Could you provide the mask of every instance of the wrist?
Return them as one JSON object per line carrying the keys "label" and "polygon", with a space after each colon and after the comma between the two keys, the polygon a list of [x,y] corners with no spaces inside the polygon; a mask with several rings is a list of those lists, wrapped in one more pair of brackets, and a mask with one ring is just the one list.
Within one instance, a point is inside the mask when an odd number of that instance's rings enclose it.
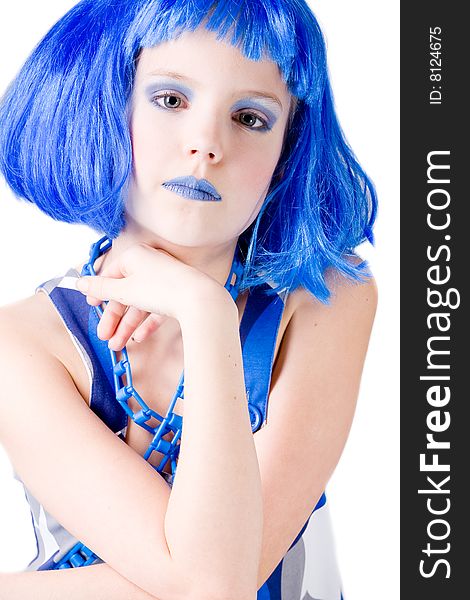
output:
{"label": "wrist", "polygon": [[238,308],[227,290],[219,284],[214,283],[185,296],[185,300],[184,307],[181,311],[179,320],[183,336],[188,329],[194,330],[196,328],[204,330],[206,327],[222,325],[226,326],[232,323],[238,328],[239,317]]}

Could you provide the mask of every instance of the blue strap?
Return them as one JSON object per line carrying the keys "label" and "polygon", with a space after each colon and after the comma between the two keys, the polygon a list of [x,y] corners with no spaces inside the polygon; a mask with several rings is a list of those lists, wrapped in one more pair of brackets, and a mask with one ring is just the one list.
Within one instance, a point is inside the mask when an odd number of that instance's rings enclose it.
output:
{"label": "blue strap", "polygon": [[250,290],[240,328],[240,336],[242,347],[246,390],[253,432],[257,431],[266,421],[268,400],[276,342],[280,324],[285,304],[278,294],[270,295],[265,293],[272,288],[265,284]]}
{"label": "blue strap", "polygon": [[101,387],[105,387],[109,392],[101,396],[93,395],[92,398],[91,408],[109,427],[112,422],[113,431],[120,431],[126,427],[128,419],[125,411],[116,400],[113,378],[113,367],[108,347],[107,342],[98,338],[97,334],[98,318],[90,305],[86,304],[88,311],[87,333],[90,344],[93,349],[94,360],[96,360],[100,363],[102,371],[100,375],[100,383]]}
{"label": "blue strap", "polygon": [[64,288],[56,287],[49,293],[50,297],[57,309],[69,331],[76,337],[87,354],[92,366],[93,372],[92,390],[90,402],[90,409],[114,432],[120,431],[127,425],[127,417],[125,413],[116,401],[113,387],[106,374],[103,347],[107,350],[107,345],[96,337],[96,323],[89,323],[90,307],[87,303],[84,295],[77,291]]}
{"label": "blue strap", "polygon": [[[240,329],[240,334],[243,351],[243,359],[246,387],[252,424],[253,426],[253,413],[259,422],[257,427],[253,431],[257,431],[266,420],[274,354],[278,332],[285,305],[282,299],[277,295],[267,295],[266,291],[270,289],[267,284],[256,288],[251,292],[248,298]],[[310,520],[310,516],[291,545],[291,548],[296,544],[304,532]],[[312,514],[326,503],[326,496],[324,492],[312,512]]]}

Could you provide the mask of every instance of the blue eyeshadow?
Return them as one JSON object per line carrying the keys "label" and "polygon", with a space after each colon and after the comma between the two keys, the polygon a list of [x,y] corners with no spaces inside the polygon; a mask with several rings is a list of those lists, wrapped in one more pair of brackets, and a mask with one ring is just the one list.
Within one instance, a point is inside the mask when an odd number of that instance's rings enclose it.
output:
{"label": "blue eyeshadow", "polygon": [[146,91],[149,97],[161,91],[170,90],[180,93],[186,97],[190,101],[192,100],[193,94],[192,90],[183,84],[172,79],[159,79],[154,84],[150,84],[146,87]]}
{"label": "blue eyeshadow", "polygon": [[268,126],[271,128],[276,122],[278,117],[268,108],[263,104],[254,99],[247,98],[236,102],[233,106],[232,109],[236,111],[244,109],[248,111],[251,109],[256,110],[264,114],[268,121]]}

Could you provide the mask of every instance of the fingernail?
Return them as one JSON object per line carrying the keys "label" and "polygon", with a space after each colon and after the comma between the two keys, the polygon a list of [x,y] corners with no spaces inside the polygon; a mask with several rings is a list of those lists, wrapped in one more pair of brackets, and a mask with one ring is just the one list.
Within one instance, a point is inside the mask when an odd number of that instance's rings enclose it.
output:
{"label": "fingernail", "polygon": [[108,342],[108,347],[110,350],[117,351],[120,349],[118,345],[116,344],[115,340],[110,339]]}

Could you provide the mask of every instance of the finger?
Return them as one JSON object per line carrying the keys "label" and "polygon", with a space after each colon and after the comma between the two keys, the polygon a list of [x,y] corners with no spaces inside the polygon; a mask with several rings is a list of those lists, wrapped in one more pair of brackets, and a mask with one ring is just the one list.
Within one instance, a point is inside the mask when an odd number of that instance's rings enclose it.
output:
{"label": "finger", "polygon": [[94,299],[99,299],[100,302],[104,300],[115,300],[124,304],[123,299],[121,296],[123,279],[118,279],[99,276],[84,276],[77,280],[76,284],[76,288],[87,296],[94,303]]}
{"label": "finger", "polygon": [[111,299],[107,304],[103,312],[97,327],[97,334],[100,339],[105,340],[110,339],[113,335],[118,325],[126,311],[126,306]]}
{"label": "finger", "polygon": [[[106,277],[110,277],[119,279],[123,278],[123,274],[117,262],[107,263],[101,270],[100,268],[99,276]],[[87,293],[86,299],[87,303],[92,306],[99,306],[104,300]],[[84,291],[86,290],[79,289],[79,291]],[[82,276],[78,281],[84,278]],[[81,286],[76,286],[79,288]]]}
{"label": "finger", "polygon": [[137,327],[132,337],[136,342],[142,342],[157,330],[166,317],[152,313]]}
{"label": "finger", "polygon": [[128,342],[130,338],[138,327],[147,316],[147,313],[134,307],[129,307],[127,311],[120,320],[114,333],[108,343],[109,348],[115,351],[121,350]]}

